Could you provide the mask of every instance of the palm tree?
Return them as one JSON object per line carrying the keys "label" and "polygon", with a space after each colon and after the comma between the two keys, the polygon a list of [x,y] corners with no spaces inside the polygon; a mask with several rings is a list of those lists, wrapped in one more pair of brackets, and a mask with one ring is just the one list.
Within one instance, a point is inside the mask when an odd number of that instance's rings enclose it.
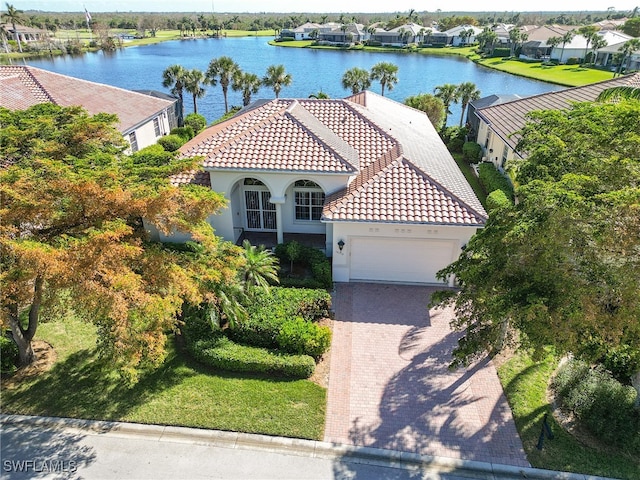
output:
{"label": "palm tree", "polygon": [[626,60],[626,71],[628,71],[630,67],[631,59],[632,54],[638,50],[640,50],[640,38],[634,38],[627,41],[618,49],[622,54],[622,58],[619,65],[618,69],[617,74],[620,75],[622,71],[622,67]]}
{"label": "palm tree", "polygon": [[562,41],[563,40],[559,37],[553,36],[554,37],[549,37],[546,42],[546,43],[551,49],[549,53],[549,58],[551,58],[551,55],[553,51]]}
{"label": "palm tree", "polygon": [[460,101],[462,110],[460,120],[459,126],[462,127],[464,118],[465,111],[469,103],[480,98],[481,93],[473,82],[463,82],[456,88],[457,92],[456,93]]}
{"label": "palm tree", "polygon": [[481,33],[476,36],[476,40],[478,41],[480,49],[487,54],[492,54],[494,45],[498,38],[497,34],[492,30],[487,27]]}
{"label": "palm tree", "polygon": [[342,78],[342,84],[343,88],[351,90],[352,94],[356,94],[370,87],[371,83],[370,75],[368,71],[358,67],[354,67],[345,72]]}
{"label": "palm tree", "polygon": [[610,100],[612,101],[620,99],[629,99],[640,100],[640,87],[626,86],[619,86],[606,89],[601,92],[597,98],[597,101],[605,102]]}
{"label": "palm tree", "polygon": [[251,295],[258,289],[268,291],[270,284],[279,283],[277,272],[278,270],[278,258],[273,255],[270,251],[265,249],[264,246],[257,247],[252,245],[248,240],[244,240],[243,245],[243,255],[245,260],[245,264],[240,270],[241,281],[247,294]]}
{"label": "palm tree", "polygon": [[443,128],[445,128],[447,123],[447,118],[450,113],[451,115],[450,107],[451,103],[458,103],[458,89],[456,85],[447,83],[442,85],[437,86],[433,89],[436,97],[441,99],[445,107],[445,118],[443,124]]}
{"label": "palm tree", "polygon": [[272,88],[277,99],[283,86],[289,86],[292,82],[292,77],[290,74],[286,73],[284,65],[280,64],[281,65],[272,65],[268,67],[265,75],[262,80],[263,85],[264,85]]}
{"label": "palm tree", "polygon": [[307,97],[309,98],[318,99],[328,99],[330,98],[328,94],[327,94],[321,90],[317,93],[311,94]]}
{"label": "palm tree", "polygon": [[171,93],[178,97],[179,109],[178,125],[183,126],[184,113],[183,92],[185,84],[186,70],[181,65],[175,64],[166,68],[163,73],[163,86],[166,88],[171,88]]}
{"label": "palm tree", "polygon": [[393,89],[394,85],[398,83],[397,73],[398,71],[398,66],[388,62],[379,62],[372,67],[370,75],[370,80],[379,80],[381,87],[381,95],[384,96],[385,86],[389,91]]}
{"label": "palm tree", "polygon": [[591,64],[595,64],[596,59],[598,50],[608,45],[608,43],[606,39],[598,35],[596,35],[592,40],[591,46],[592,56],[591,60],[592,60]]}
{"label": "palm tree", "polygon": [[562,48],[560,58],[560,63],[562,63],[564,50],[566,44],[571,42],[575,36],[575,33],[572,31],[567,31],[561,38]]}
{"label": "palm tree", "polygon": [[588,53],[590,43],[594,40],[594,38],[598,36],[597,31],[598,31],[597,27],[590,25],[580,27],[577,31],[577,33],[583,36],[586,40],[586,44],[584,52],[584,61],[586,64],[587,51]]}
{"label": "palm tree", "polygon": [[2,14],[2,19],[7,21],[7,22],[11,23],[15,38],[18,44],[20,53],[22,53],[21,41],[17,29],[16,24],[22,21],[22,17],[23,11],[17,9],[12,5],[6,3],[7,12]]}
{"label": "palm tree", "polygon": [[225,113],[228,113],[228,88],[234,76],[240,71],[240,67],[229,56],[223,56],[219,58],[211,60],[205,76],[206,78],[206,82],[215,87],[219,81],[222,89],[225,107]]}
{"label": "palm tree", "polygon": [[235,91],[241,91],[243,98],[243,105],[248,106],[251,102],[251,96],[259,91],[259,89],[262,83],[259,77],[255,74],[238,71],[233,77],[232,88]]}
{"label": "palm tree", "polygon": [[329,15],[321,15],[321,24],[325,24],[327,22],[328,16]]}
{"label": "palm tree", "polygon": [[206,91],[202,86],[205,80],[204,74],[201,70],[197,69],[193,69],[185,71],[184,84],[184,88],[187,92],[191,94],[193,99],[193,103],[194,113],[198,114],[197,105],[197,98],[201,98],[205,95]]}
{"label": "palm tree", "polygon": [[510,50],[511,48],[510,54],[511,58],[515,56],[515,51],[517,47],[518,43],[521,39],[522,33],[519,28],[513,27],[509,32]]}

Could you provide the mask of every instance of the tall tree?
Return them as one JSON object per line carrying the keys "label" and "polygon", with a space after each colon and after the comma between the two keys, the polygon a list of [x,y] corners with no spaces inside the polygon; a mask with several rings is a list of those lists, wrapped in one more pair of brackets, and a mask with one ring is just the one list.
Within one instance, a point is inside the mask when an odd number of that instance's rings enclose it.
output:
{"label": "tall tree", "polygon": [[[436,303],[454,305],[456,314],[455,327],[465,331],[454,354],[454,364],[464,364],[482,352],[499,350],[508,341],[519,339],[519,344],[539,350],[550,344],[561,354],[570,352],[579,357],[611,367],[613,358],[624,361],[616,369],[633,382],[640,395],[640,267],[640,162],[636,153],[640,148],[640,101],[627,101],[614,104],[588,103],[576,104],[566,111],[545,111],[531,113],[517,148],[527,157],[517,162],[518,202],[492,211],[485,228],[472,238],[459,259],[439,273],[441,279],[454,274],[461,290],[438,293]],[[519,337],[508,335],[515,330]]]}
{"label": "tall tree", "polygon": [[270,65],[267,69],[266,73],[262,80],[263,85],[267,86],[272,88],[277,99],[283,86],[289,86],[292,82],[292,76],[286,72],[284,65]]}
{"label": "tall tree", "polygon": [[561,64],[563,60],[563,56],[566,44],[570,43],[573,39],[575,36],[575,32],[573,31],[567,31],[561,38],[561,42],[562,46],[560,58],[560,62]]}
{"label": "tall tree", "polygon": [[17,9],[12,5],[6,3],[6,7],[7,11],[2,14],[2,19],[10,23],[11,23],[14,34],[14,37],[18,44],[19,50],[21,54],[22,52],[21,41],[18,32],[17,27],[17,23],[21,22],[23,18],[23,11]]}
{"label": "tall tree", "polygon": [[509,31],[510,52],[510,56],[514,58],[516,49],[522,37],[522,33],[519,28],[515,27]]}
{"label": "tall tree", "polygon": [[441,99],[445,107],[445,116],[443,124],[443,128],[446,127],[448,115],[451,115],[450,106],[453,103],[457,103],[459,99],[458,91],[458,87],[454,84],[444,84],[435,87],[434,90],[435,96],[440,99]]}
{"label": "tall tree", "polygon": [[223,93],[225,108],[225,113],[228,113],[228,89],[234,77],[241,70],[237,63],[227,56],[223,56],[211,61],[205,75],[206,82],[213,86],[217,85],[219,81]]}
{"label": "tall tree", "polygon": [[371,83],[370,75],[367,70],[357,67],[353,67],[345,72],[341,80],[342,87],[349,90],[354,94],[358,93],[370,87]]}
{"label": "tall tree", "polygon": [[198,69],[192,69],[185,72],[184,83],[184,88],[187,92],[191,94],[193,99],[193,103],[194,113],[198,114],[197,105],[197,99],[202,97],[206,94],[206,90],[202,87],[205,79],[204,73]]}
{"label": "tall tree", "polygon": [[184,120],[184,106],[183,95],[186,71],[181,65],[175,64],[166,68],[163,73],[163,86],[166,88],[170,88],[173,95],[177,96],[179,104],[179,109],[178,125],[182,127]]}
{"label": "tall tree", "polygon": [[586,60],[588,49],[589,51],[589,46],[598,35],[598,28],[592,25],[587,25],[580,27],[576,32],[581,35],[585,38],[586,42],[584,53],[584,61],[586,64]]}
{"label": "tall tree", "polygon": [[372,67],[370,74],[371,80],[379,80],[381,87],[381,95],[384,96],[385,86],[390,91],[398,83],[398,79],[397,75],[398,71],[398,66],[389,62],[379,62]]}
{"label": "tall tree", "polygon": [[459,99],[461,106],[461,114],[459,126],[462,127],[464,120],[464,115],[467,107],[469,103],[480,98],[481,93],[473,82],[464,82],[457,86],[457,95]]}
{"label": "tall tree", "polygon": [[243,105],[248,106],[251,102],[252,95],[258,92],[262,84],[261,79],[255,74],[247,72],[238,71],[233,78],[232,89],[235,91],[241,91],[243,98]]}
{"label": "tall tree", "polygon": [[[5,167],[0,170],[0,307],[4,326],[10,328],[19,349],[21,365],[28,365],[34,358],[31,342],[36,332],[43,309],[50,311],[52,306],[66,301],[76,314],[96,324],[100,330],[99,348],[133,378],[137,367],[161,362],[164,356],[165,332],[173,327],[184,302],[200,303],[209,297],[199,280],[235,278],[240,261],[233,254],[214,235],[205,218],[223,205],[224,199],[209,188],[197,187],[178,188],[170,185],[169,176],[195,169],[196,161],[178,158],[156,145],[127,156],[123,154],[125,143],[120,133],[113,127],[117,117],[105,114],[90,116],[79,107],[62,108],[51,104],[40,104],[23,111],[0,110]],[[148,241],[142,219],[147,227],[153,226],[163,232],[181,231],[198,241],[208,253],[207,265],[195,265],[188,256]]]}
{"label": "tall tree", "polygon": [[592,39],[591,48],[592,53],[591,64],[595,64],[597,57],[597,51],[602,48],[606,46],[607,46],[608,43],[606,39],[598,35],[597,35]]}
{"label": "tall tree", "polygon": [[628,71],[630,67],[631,57],[635,52],[640,50],[640,39],[636,38],[626,41],[618,50],[621,52],[622,56],[617,72],[619,76],[622,72],[623,65],[626,63],[626,70]]}
{"label": "tall tree", "polygon": [[445,117],[445,106],[441,99],[429,94],[420,94],[415,96],[411,96],[405,99],[404,103],[409,106],[418,110],[422,111],[426,114],[436,130],[441,131]]}

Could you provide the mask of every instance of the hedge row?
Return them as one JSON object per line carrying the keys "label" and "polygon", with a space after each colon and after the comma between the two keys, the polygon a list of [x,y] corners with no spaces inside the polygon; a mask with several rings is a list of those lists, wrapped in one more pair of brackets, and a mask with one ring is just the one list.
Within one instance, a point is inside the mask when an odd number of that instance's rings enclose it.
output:
{"label": "hedge row", "polygon": [[580,421],[586,427],[604,443],[615,445],[630,452],[640,452],[640,410],[633,407],[637,394],[633,387],[624,385],[614,379],[611,374],[601,367],[592,368],[584,362],[571,360],[559,369],[551,385],[562,406],[572,411]]}
{"label": "hedge row", "polygon": [[223,335],[217,335],[212,338],[199,340],[189,345],[189,350],[195,359],[211,367],[227,371],[242,372],[264,373],[294,378],[307,378],[311,376],[315,368],[315,362],[313,358],[307,355],[285,355],[270,351],[268,349],[236,344]]}
{"label": "hedge row", "polygon": [[489,162],[483,162],[478,167],[479,179],[487,194],[489,194],[496,190],[502,190],[509,200],[512,201],[514,196],[513,192],[513,188],[505,176],[497,170],[493,163]]}

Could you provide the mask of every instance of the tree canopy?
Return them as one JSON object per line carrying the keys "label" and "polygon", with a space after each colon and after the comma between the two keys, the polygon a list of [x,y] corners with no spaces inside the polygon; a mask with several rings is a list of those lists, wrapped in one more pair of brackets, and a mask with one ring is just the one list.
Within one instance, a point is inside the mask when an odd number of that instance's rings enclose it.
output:
{"label": "tree canopy", "polygon": [[518,146],[527,158],[515,162],[518,202],[492,210],[485,228],[473,237],[458,260],[439,273],[440,279],[455,275],[461,290],[439,292],[434,299],[435,304],[454,306],[456,314],[455,327],[465,331],[454,354],[454,364],[465,364],[482,352],[498,350],[517,337],[519,344],[539,350],[551,345],[560,353],[570,352],[589,361],[602,363],[619,377],[629,380],[640,370],[640,201],[640,102],[629,100],[613,104],[581,103],[565,111],[531,112]]}
{"label": "tree canopy", "polygon": [[[104,114],[91,116],[79,107],[64,108],[43,103],[22,111],[0,110],[2,158],[4,163],[0,171],[0,304],[3,327],[10,329],[19,348],[21,364],[29,364],[33,359],[31,343],[42,314],[50,315],[61,304],[99,326],[100,349],[126,372],[134,376],[138,367],[159,363],[164,357],[165,333],[173,329],[184,301],[196,304],[215,301],[202,282],[218,283],[237,278],[238,249],[214,236],[205,218],[223,205],[223,197],[209,189],[197,186],[173,187],[168,176],[197,168],[191,159],[180,160],[158,146],[149,147],[129,156],[124,154],[125,142],[114,126],[115,116]],[[207,253],[204,261],[190,253],[150,242],[145,227],[149,224],[166,233],[178,230],[189,234]]]}

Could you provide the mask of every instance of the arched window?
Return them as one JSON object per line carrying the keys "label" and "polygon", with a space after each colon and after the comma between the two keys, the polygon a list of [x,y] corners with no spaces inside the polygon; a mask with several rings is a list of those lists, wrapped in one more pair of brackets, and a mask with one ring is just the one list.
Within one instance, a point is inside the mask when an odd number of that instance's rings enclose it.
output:
{"label": "arched window", "polygon": [[325,195],[319,185],[312,181],[308,180],[300,180],[295,182],[294,187],[295,215],[295,220],[300,221],[319,221],[321,217],[325,198]]}

